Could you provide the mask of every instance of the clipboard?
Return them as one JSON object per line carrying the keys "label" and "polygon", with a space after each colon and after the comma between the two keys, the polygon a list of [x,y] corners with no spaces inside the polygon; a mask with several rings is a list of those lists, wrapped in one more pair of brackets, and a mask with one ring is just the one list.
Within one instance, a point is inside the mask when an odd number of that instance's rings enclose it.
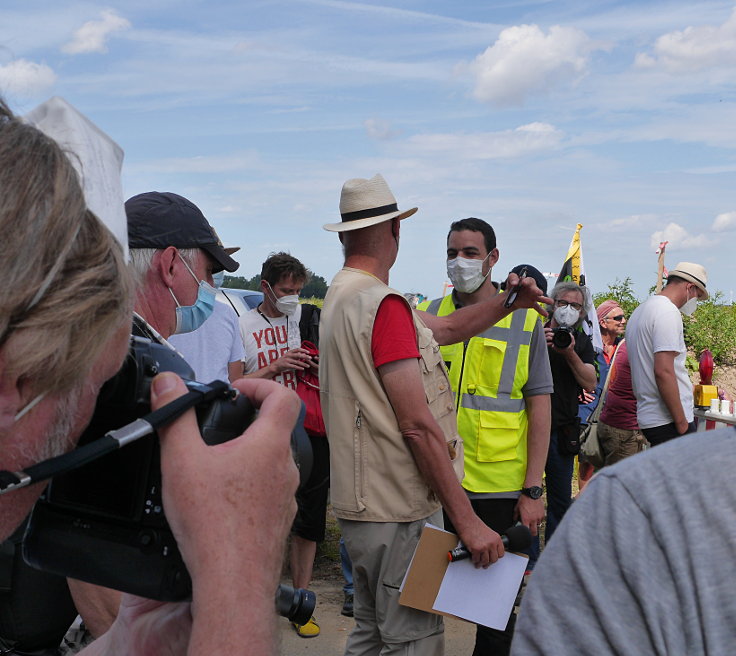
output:
{"label": "clipboard", "polygon": [[455,617],[450,614],[436,611],[433,606],[448,566],[447,552],[456,547],[458,543],[458,536],[454,534],[429,525],[425,525],[408,570],[402,585],[402,589],[399,599],[399,604],[432,613]]}
{"label": "clipboard", "polygon": [[[428,524],[423,529],[421,536],[403,583],[399,603],[423,611],[460,619],[500,630],[504,630],[514,606],[528,560],[526,556],[507,552],[504,557],[486,569],[476,569],[468,559],[450,564],[446,553],[458,545],[458,536]],[[447,569],[452,567],[449,576]]]}

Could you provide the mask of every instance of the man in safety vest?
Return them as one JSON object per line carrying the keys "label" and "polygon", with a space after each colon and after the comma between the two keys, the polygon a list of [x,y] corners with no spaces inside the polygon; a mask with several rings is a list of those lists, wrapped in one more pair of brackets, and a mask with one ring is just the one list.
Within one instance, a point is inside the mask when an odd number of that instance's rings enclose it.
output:
{"label": "man in safety vest", "polygon": [[[462,484],[476,513],[490,528],[502,534],[518,520],[527,525],[534,536],[544,515],[541,486],[550,433],[550,395],[553,390],[550,367],[543,327],[538,312],[520,308],[468,341],[440,347],[456,400],[458,432],[464,441],[465,455],[465,477]],[[485,301],[499,293],[489,274],[499,257],[494,230],[488,223],[475,217],[453,222],[447,238],[447,271],[454,288],[452,294],[418,306],[431,314],[444,317],[459,308]],[[504,633],[478,625],[474,654],[508,654],[515,618],[513,613]],[[445,526],[451,530],[450,522],[445,517]]]}

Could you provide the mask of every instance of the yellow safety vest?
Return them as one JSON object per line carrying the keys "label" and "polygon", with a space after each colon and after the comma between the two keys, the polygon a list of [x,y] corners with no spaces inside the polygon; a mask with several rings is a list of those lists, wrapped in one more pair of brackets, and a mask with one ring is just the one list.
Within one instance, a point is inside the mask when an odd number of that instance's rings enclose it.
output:
{"label": "yellow safety vest", "polygon": [[[462,486],[469,491],[483,493],[518,491],[523,485],[527,467],[527,436],[528,420],[522,389],[528,379],[530,345],[533,331],[540,316],[535,310],[516,310],[468,342],[442,346],[440,350],[448,370],[450,383],[456,399],[458,431],[465,443],[465,476]],[[436,316],[445,316],[455,311],[454,299],[450,295],[421,304],[418,308]]]}

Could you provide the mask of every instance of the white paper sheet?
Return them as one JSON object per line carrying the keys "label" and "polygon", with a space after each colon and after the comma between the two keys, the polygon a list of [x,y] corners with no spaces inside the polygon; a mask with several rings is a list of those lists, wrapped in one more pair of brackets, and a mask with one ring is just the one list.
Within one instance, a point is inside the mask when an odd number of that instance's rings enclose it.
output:
{"label": "white paper sheet", "polygon": [[448,613],[479,624],[500,630],[505,629],[528,562],[527,558],[509,552],[487,569],[475,568],[470,559],[453,562],[449,564],[433,607],[437,611]]}

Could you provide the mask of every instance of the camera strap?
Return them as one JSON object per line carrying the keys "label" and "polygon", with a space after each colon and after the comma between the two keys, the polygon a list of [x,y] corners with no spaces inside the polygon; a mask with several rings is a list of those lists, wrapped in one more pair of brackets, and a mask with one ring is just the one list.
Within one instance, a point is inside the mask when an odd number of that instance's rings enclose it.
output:
{"label": "camera strap", "polygon": [[220,398],[231,398],[238,393],[223,381],[214,381],[209,384],[186,381],[189,392],[166,405],[118,429],[110,431],[100,438],[68,453],[38,463],[18,472],[0,470],[0,495],[42,481],[85,465],[128,444],[153,433],[196,406]]}

